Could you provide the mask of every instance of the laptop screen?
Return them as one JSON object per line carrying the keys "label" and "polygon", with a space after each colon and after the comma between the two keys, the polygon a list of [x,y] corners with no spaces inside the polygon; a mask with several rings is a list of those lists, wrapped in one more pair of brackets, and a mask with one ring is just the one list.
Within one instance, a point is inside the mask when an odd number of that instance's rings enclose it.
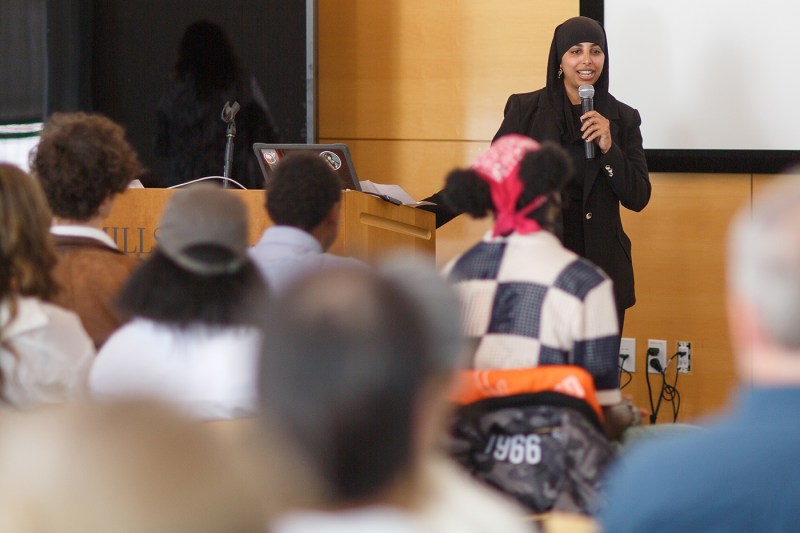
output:
{"label": "laptop screen", "polygon": [[308,152],[315,153],[329,164],[339,178],[343,189],[350,189],[361,191],[359,181],[353,165],[351,156],[347,145],[343,144],[278,144],[254,143],[253,148],[261,169],[267,186],[269,185],[271,175],[283,157],[295,152]]}

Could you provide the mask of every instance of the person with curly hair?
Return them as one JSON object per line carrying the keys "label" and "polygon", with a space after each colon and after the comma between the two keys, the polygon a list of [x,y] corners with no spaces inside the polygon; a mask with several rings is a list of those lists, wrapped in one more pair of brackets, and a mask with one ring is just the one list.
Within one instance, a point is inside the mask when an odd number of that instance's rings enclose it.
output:
{"label": "person with curly hair", "polygon": [[12,165],[0,164],[0,404],[7,404],[19,408],[29,408],[42,404],[57,403],[79,396],[83,391],[87,374],[95,353],[93,343],[84,330],[77,315],[49,302],[58,289],[52,271],[57,259],[48,235],[50,212],[40,187],[27,173]]}
{"label": "person with curly hair", "polygon": [[549,365],[575,365],[585,368],[593,378],[598,400],[606,417],[606,433],[615,439],[633,422],[631,410],[623,400],[619,388],[618,363],[618,327],[612,281],[600,268],[566,248],[554,233],[561,210],[562,195],[572,171],[572,165],[566,151],[553,142],[539,143],[523,135],[511,134],[500,138],[467,169],[453,171],[447,178],[443,194],[448,206],[479,219],[493,213],[495,225],[480,242],[450,262],[442,272],[457,288],[465,303],[465,332],[472,342],[471,367],[477,369],[518,369]]}
{"label": "person with curly hair", "polygon": [[256,407],[256,371],[260,338],[258,330],[260,313],[268,303],[267,287],[247,253],[248,222],[245,204],[234,193],[211,186],[198,185],[175,193],[168,203],[159,224],[159,246],[137,268],[119,294],[118,301],[120,308],[134,318],[112,335],[99,352],[90,374],[89,384],[92,395],[101,400],[123,397],[152,397],[177,406],[194,419],[211,420],[239,418],[253,415]]}
{"label": "person with curly hair", "polygon": [[61,289],[54,297],[55,303],[77,312],[98,349],[123,320],[112,305],[111,301],[136,265],[135,257],[124,254],[103,230],[103,222],[110,212],[117,195],[126,190],[130,182],[142,174],[143,168],[136,153],[126,140],[123,128],[106,117],[82,113],[55,113],[46,123],[38,146],[31,162],[32,171],[41,183],[53,214],[52,232],[58,258],[54,275]]}
{"label": "person with curly hair", "polygon": [[251,256],[267,280],[272,291],[279,293],[299,276],[315,269],[337,265],[364,265],[356,259],[340,257],[326,252],[334,242],[338,234],[341,200],[341,183],[327,162],[313,153],[300,153],[290,155],[281,160],[271,178],[266,195],[266,209],[275,226],[268,227],[259,241],[250,251]]}
{"label": "person with curly hair", "polygon": [[167,87],[158,104],[155,154],[169,159],[169,170],[167,175],[161,177],[161,186],[168,187],[202,177],[223,175],[226,144],[226,123],[221,120],[221,112],[227,101],[236,101],[242,106],[236,118],[237,133],[233,151],[231,177],[246,187],[260,189],[264,188],[264,181],[256,160],[250,151],[254,142],[281,142],[281,136],[275,124],[262,91],[255,77],[244,69],[229,38],[221,26],[206,20],[200,20],[187,27],[180,41],[176,61]]}

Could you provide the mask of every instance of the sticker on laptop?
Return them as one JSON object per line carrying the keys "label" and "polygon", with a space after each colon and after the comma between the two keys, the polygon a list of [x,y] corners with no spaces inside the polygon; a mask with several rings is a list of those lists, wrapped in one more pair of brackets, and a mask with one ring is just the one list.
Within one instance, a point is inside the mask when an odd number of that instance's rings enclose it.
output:
{"label": "sticker on laptop", "polygon": [[322,158],[330,165],[333,170],[339,170],[342,165],[342,161],[338,155],[330,151],[324,151],[319,154],[321,158]]}
{"label": "sticker on laptop", "polygon": [[276,151],[271,149],[264,149],[260,152],[262,152],[262,156],[267,164],[273,167],[277,164],[278,160],[278,155]]}

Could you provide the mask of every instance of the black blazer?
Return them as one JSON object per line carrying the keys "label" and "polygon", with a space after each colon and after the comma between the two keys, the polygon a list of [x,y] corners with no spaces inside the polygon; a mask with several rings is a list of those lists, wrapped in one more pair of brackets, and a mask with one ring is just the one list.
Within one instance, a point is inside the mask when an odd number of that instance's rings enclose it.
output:
{"label": "black blazer", "polygon": [[[612,148],[605,154],[598,153],[599,157],[594,160],[596,171],[587,173],[583,185],[583,225],[586,257],[605,271],[614,282],[617,306],[621,311],[635,304],[634,280],[631,255],[631,243],[621,224],[619,204],[633,211],[641,211],[649,202],[651,189],[640,129],[641,119],[638,111],[608,95],[608,111],[604,114],[610,122]],[[526,135],[538,141],[552,141],[562,144],[558,117],[549,102],[544,88],[535,92],[510,95],[505,108],[505,117],[494,139],[506,134],[515,133]]]}

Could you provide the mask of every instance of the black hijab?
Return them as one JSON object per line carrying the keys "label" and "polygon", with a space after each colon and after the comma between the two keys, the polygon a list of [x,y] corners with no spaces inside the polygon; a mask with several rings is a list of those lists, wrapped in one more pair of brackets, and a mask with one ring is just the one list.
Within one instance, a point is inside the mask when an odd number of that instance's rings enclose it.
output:
{"label": "black hijab", "polygon": [[602,26],[596,21],[587,17],[575,17],[567,20],[555,28],[548,59],[546,88],[550,104],[559,118],[559,125],[562,141],[568,143],[575,142],[581,140],[581,135],[573,116],[572,105],[567,96],[564,86],[564,81],[557,76],[562,58],[565,52],[574,45],[585,42],[595,43],[601,47],[605,55],[605,59],[602,73],[594,85],[595,90],[594,103],[595,109],[604,116],[608,116],[608,107],[609,59],[606,35]]}

